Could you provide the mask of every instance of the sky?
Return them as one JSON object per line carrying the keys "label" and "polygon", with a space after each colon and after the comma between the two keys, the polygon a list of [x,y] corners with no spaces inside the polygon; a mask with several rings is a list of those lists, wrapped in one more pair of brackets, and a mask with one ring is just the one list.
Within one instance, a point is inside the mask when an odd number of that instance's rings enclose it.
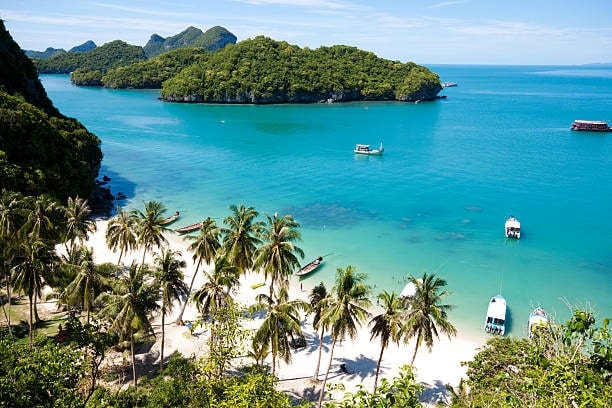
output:
{"label": "sky", "polygon": [[612,1],[608,0],[379,0],[183,0],[179,1],[143,0],[0,0],[0,17],[13,38],[23,49],[42,51],[48,47],[68,49],[92,39],[99,46],[118,39],[134,45],[144,46],[153,33],[168,38],[193,25],[203,31],[215,26],[221,26],[236,35],[238,42],[261,35],[302,47],[315,48],[340,44],[351,46],[375,53],[379,57],[404,62],[412,61],[419,64],[569,65],[612,62]]}

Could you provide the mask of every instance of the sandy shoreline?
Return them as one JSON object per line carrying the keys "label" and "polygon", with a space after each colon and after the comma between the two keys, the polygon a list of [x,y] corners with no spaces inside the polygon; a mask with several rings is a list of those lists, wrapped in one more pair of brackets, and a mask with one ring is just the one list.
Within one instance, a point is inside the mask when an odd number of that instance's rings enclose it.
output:
{"label": "sandy shoreline", "polygon": [[[483,346],[486,340],[475,340],[460,332],[450,342],[445,336],[435,342],[431,354],[424,345],[420,347],[414,364],[418,381],[427,387],[423,397],[424,402],[433,403],[446,395],[445,384],[456,386],[465,374],[465,368],[460,365],[462,361],[471,360],[479,347]],[[380,351],[379,339],[370,340],[369,328],[367,324],[361,327],[358,337],[354,342],[349,339],[336,344],[328,382],[333,383],[342,383],[347,391],[356,391],[359,384],[371,392]],[[303,320],[303,329],[307,342],[307,347],[295,351],[290,364],[280,363],[275,372],[280,379],[279,388],[299,397],[313,399],[312,395],[317,392],[320,386],[311,380],[317,361],[318,336],[313,330],[311,316]],[[205,334],[192,336],[187,327],[173,324],[180,311],[180,306],[176,306],[166,320],[165,357],[177,350],[186,356],[201,355],[205,348]],[[384,352],[379,378],[391,379],[399,373],[401,366],[409,364],[414,348],[414,341],[406,345],[391,344]],[[120,255],[107,249],[105,237],[108,220],[97,220],[97,231],[91,233],[86,245],[93,248],[96,263],[109,262],[116,263]],[[267,293],[269,289],[267,285],[252,289],[251,285],[264,282],[263,275],[250,273],[241,278],[240,285],[236,300],[243,305],[253,304],[257,293]],[[170,232],[165,235],[171,249],[180,252],[187,265],[185,272],[185,280],[189,285],[195,267],[187,248],[189,243],[183,236]],[[308,295],[312,287],[320,282],[315,279],[301,281],[294,275],[291,279],[290,298],[308,300]],[[323,379],[329,360],[330,336],[325,335],[319,378]],[[122,263],[128,265],[142,260],[142,251],[123,254]],[[188,303],[183,317],[185,321],[196,320],[197,312],[193,304]],[[200,270],[194,284],[194,291],[202,285],[203,278]],[[153,263],[153,254],[147,254],[147,262]],[[257,320],[249,323],[249,327],[257,328]],[[347,373],[341,371],[340,364],[345,364]],[[202,264],[201,269],[210,270],[210,266]],[[325,283],[329,291],[334,283]],[[152,348],[159,350],[160,340]],[[377,314],[376,305],[371,313]],[[334,397],[342,397],[341,392]]]}

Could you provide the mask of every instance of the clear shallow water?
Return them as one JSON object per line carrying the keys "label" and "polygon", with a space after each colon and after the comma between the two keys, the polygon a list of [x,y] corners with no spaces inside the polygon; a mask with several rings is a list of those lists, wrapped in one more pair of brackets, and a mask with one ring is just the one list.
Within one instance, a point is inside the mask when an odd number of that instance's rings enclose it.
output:
{"label": "clear shallow water", "polygon": [[[229,214],[228,205],[243,203],[265,213],[291,213],[302,225],[304,264],[319,255],[330,253],[323,268],[304,280],[305,289],[323,281],[332,286],[336,269],[350,264],[368,275],[376,290],[402,291],[406,275],[433,272],[446,279],[452,293],[448,302],[457,306],[450,317],[461,331],[479,338],[489,298],[501,291],[509,303],[508,333],[524,337],[529,311],[539,304],[560,321],[570,317],[564,299],[576,306],[590,305],[603,316],[612,316],[612,135],[569,131],[573,119],[612,120],[612,69],[592,67],[546,67],[458,66],[430,66],[444,80],[460,83],[441,92],[449,98],[431,103],[362,103],[309,105],[243,106],[169,104],[157,100],[158,91],[112,90],[71,86],[67,76],[43,75],[42,80],[52,101],[65,115],[76,117],[103,140],[104,159],[101,174],[110,176],[112,191],[127,193],[126,208],[143,207],[143,201],[161,200],[171,213],[178,209],[182,215],[179,226],[210,216],[221,220]],[[503,220],[512,213],[522,221],[523,235],[519,242],[504,239]],[[386,151],[382,157],[356,157],[351,150],[357,142],[377,145],[383,141]]]}

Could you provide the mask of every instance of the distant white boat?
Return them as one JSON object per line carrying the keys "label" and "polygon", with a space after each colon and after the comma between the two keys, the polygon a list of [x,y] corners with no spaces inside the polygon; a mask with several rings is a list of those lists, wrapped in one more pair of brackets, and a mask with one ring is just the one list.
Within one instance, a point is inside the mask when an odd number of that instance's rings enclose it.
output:
{"label": "distant white boat", "polygon": [[547,315],[545,311],[540,307],[536,307],[530,314],[528,322],[528,336],[531,340],[532,337],[537,331],[542,330],[547,328],[549,324],[549,320]]}
{"label": "distant white boat", "polygon": [[521,225],[518,219],[512,216],[511,216],[506,220],[505,225],[505,236],[508,238],[513,238],[520,239],[521,233]]}
{"label": "distant white boat", "polygon": [[507,309],[506,301],[502,295],[497,295],[490,299],[485,322],[484,329],[487,333],[495,334],[504,335],[505,331],[506,307]]}
{"label": "distant white boat", "polygon": [[381,142],[379,149],[371,149],[371,145],[361,144],[357,144],[354,150],[354,153],[358,154],[375,155],[382,155],[384,151],[383,145]]}
{"label": "distant white boat", "polygon": [[405,298],[409,299],[413,298],[416,294],[416,289],[417,291],[416,285],[411,281],[406,284],[406,285],[401,292],[400,295],[401,298]]}

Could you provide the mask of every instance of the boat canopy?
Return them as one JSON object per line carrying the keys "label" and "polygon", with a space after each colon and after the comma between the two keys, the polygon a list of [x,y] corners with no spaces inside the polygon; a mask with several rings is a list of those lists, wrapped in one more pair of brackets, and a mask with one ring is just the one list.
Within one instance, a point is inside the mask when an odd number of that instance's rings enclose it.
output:
{"label": "boat canopy", "polygon": [[507,220],[505,224],[506,228],[509,228],[520,229],[520,223],[517,219],[513,218],[511,218]]}
{"label": "boat canopy", "polygon": [[502,324],[505,319],[506,311],[506,303],[505,299],[499,296],[495,296],[497,297],[492,298],[490,302],[487,314],[488,318],[498,319],[502,321]]}
{"label": "boat canopy", "polygon": [[415,296],[416,292],[416,285],[412,282],[408,282],[401,292],[399,297],[406,298],[410,298]]}

